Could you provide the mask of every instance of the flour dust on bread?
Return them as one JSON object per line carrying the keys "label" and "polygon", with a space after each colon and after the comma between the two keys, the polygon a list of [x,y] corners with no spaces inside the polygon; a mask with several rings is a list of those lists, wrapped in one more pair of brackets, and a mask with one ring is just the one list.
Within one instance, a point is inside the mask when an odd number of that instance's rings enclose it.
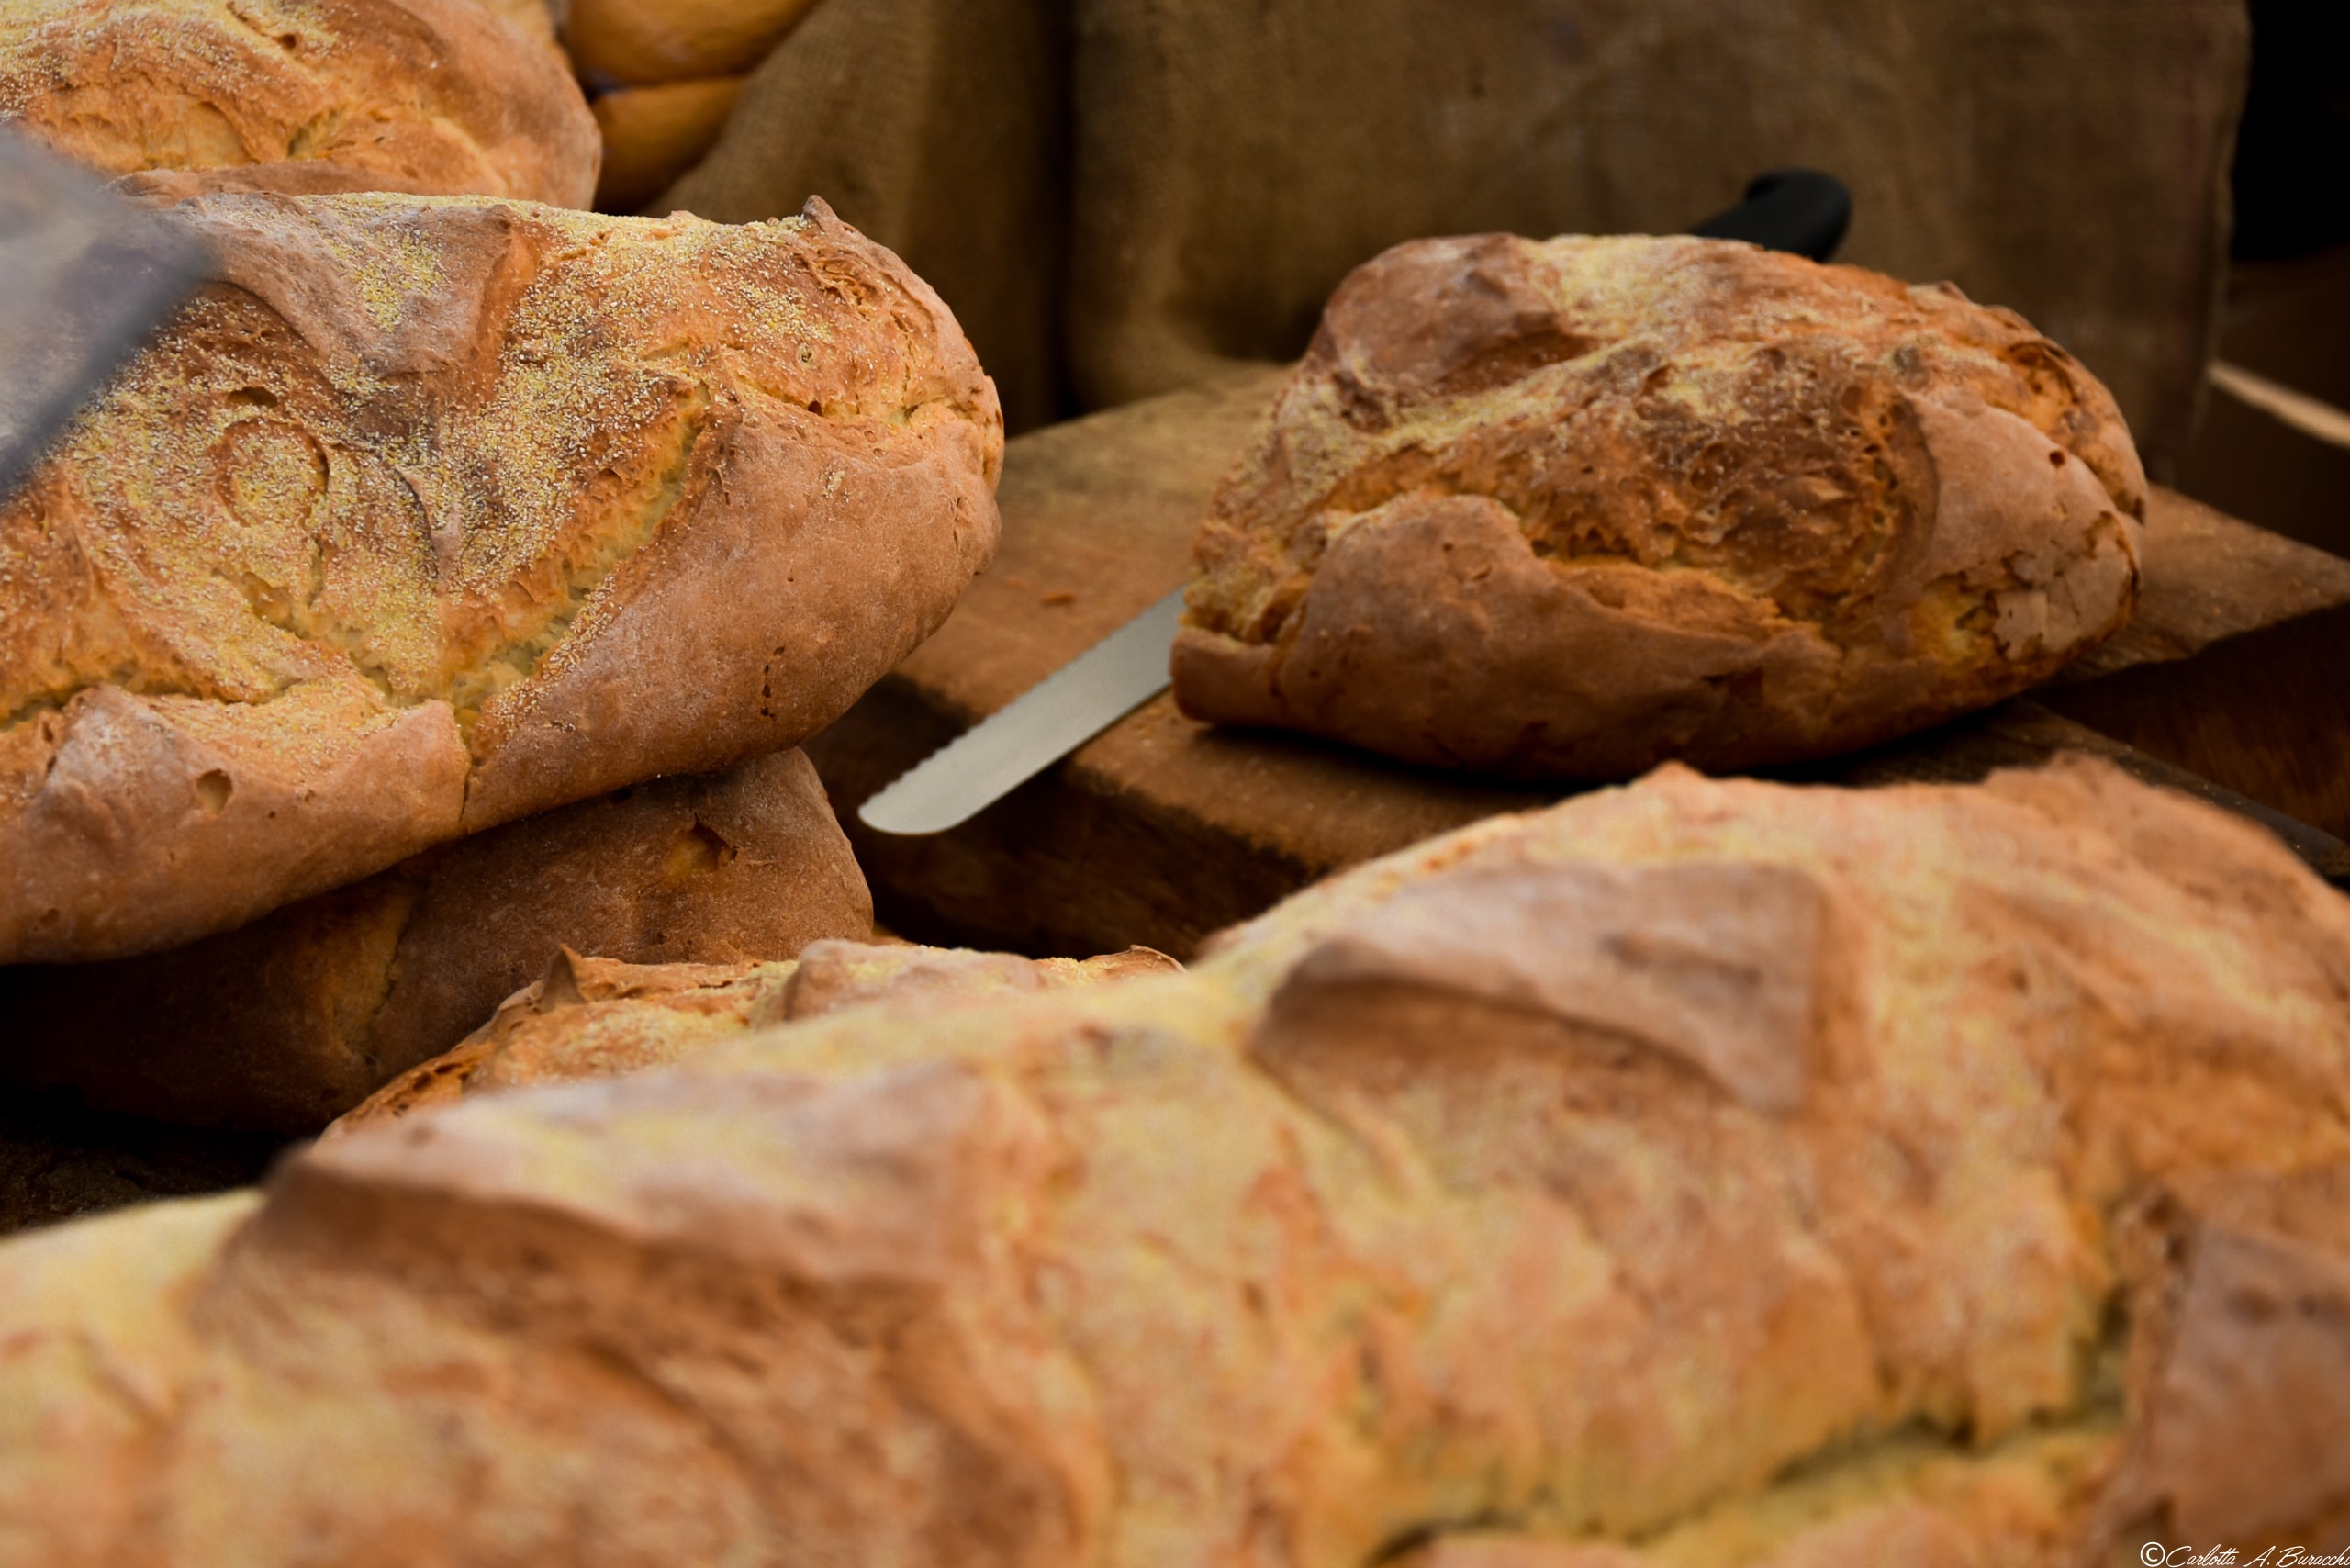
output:
{"label": "flour dust on bread", "polygon": [[436,847],[364,880],[287,905],[240,928],[165,951],[108,961],[0,968],[0,1079],[69,1087],[93,1107],[168,1121],[313,1133],[397,1075],[459,1043],[566,947],[632,966],[724,965],[792,958],[811,941],[870,935],[870,894],[813,768],[795,749],[755,759],[720,774],[667,777],[541,813]]}
{"label": "flour dust on bread", "polygon": [[585,208],[596,185],[600,145],[594,121],[537,0],[4,0],[0,5],[0,121],[84,163],[124,178],[129,190],[165,201],[231,190],[309,194],[368,190],[509,197]]}
{"label": "flour dust on bread", "polygon": [[2011,312],[1973,305],[1948,285],[1921,287],[1720,240],[1483,236],[1404,243],[1360,268],[1335,292],[1306,358],[1204,521],[1173,671],[1177,699],[1195,718],[1304,730],[1417,762],[1517,776],[1620,779],[1672,757],[1723,770],[1817,756],[1883,742],[2041,681],[2125,623],[2134,605],[2145,481],[2112,398],[2074,359]]}
{"label": "flour dust on bread", "polygon": [[39,1562],[554,1561],[590,1540],[606,1561],[955,1564],[1383,1563],[1706,1568],[1854,1562],[2103,1562],[2115,1541],[2315,1540],[2350,1491],[2350,905],[2255,827],[2085,761],[1975,786],[1845,790],[1707,780],[1684,770],[1457,833],[1322,883],[1224,938],[1190,971],[916,1012],[858,1006],[704,1044],[653,1072],[467,1097],[312,1146],[255,1196],[155,1207],[0,1248],[0,1520]]}
{"label": "flour dust on bread", "polygon": [[0,961],[94,959],[179,944],[382,868],[438,841],[665,773],[710,771],[793,745],[827,724],[937,624],[995,546],[1002,426],[993,389],[944,303],[893,256],[813,203],[802,217],[746,226],[599,217],[522,204],[379,196],[206,197],[175,209],[217,252],[219,277],[178,313],[0,512]]}

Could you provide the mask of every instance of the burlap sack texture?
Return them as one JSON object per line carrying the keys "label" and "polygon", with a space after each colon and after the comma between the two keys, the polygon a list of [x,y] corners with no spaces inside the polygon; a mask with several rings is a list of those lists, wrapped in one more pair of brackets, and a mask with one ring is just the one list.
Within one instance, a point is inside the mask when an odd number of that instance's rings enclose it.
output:
{"label": "burlap sack texture", "polygon": [[1066,0],[822,0],[753,73],[714,151],[646,211],[683,208],[720,221],[748,221],[796,212],[807,195],[821,192],[842,216],[899,253],[946,299],[998,385],[1009,429],[1028,429],[1062,414],[1059,316],[1068,182]]}
{"label": "burlap sack texture", "polygon": [[1976,297],[2014,306],[2079,354],[2112,387],[2157,471],[2185,442],[2213,330],[2226,236],[2226,177],[2249,55],[2243,0],[1785,0],[1769,6],[1688,0],[828,0],[759,69],[717,151],[666,199],[711,218],[742,219],[790,211],[813,189],[934,279],[965,322],[1017,424],[1157,393],[1241,360],[1299,353],[1329,289],[1353,264],[1409,236],[1504,229],[1527,233],[1676,230],[1734,200],[1750,174],[1786,163],[1830,169],[1854,189],[1858,215],[1843,257],[1912,279],[1953,278]]}

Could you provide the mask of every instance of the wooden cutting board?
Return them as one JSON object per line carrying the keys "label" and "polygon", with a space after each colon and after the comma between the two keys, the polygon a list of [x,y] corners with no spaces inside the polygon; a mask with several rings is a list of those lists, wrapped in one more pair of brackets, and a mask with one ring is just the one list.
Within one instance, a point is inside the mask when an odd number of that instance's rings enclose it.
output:
{"label": "wooden cutting board", "polygon": [[[1022,436],[1011,443],[1000,492],[1004,535],[995,564],[967,593],[943,628],[809,747],[867,873],[883,923],[911,937],[1048,954],[1094,954],[1138,942],[1187,957],[1205,934],[1254,914],[1318,877],[1494,813],[1544,804],[1563,791],[1494,785],[1424,770],[1304,737],[1217,729],[1184,719],[1164,694],[957,830],[924,838],[890,838],[856,823],[855,806],[930,751],[1007,702],[1184,580],[1198,518],[1287,372],[1270,367]],[[2232,801],[2238,794],[2336,834],[2350,834],[2350,563],[2244,524],[2168,491],[2156,490],[2149,520],[2143,603],[2131,629],[2030,700],[1878,751],[1799,770],[1800,777],[1858,782],[1974,777],[2072,745],[2118,756],[2144,773]],[[2350,875],[2350,851],[2321,834],[2300,835],[2303,854]]]}

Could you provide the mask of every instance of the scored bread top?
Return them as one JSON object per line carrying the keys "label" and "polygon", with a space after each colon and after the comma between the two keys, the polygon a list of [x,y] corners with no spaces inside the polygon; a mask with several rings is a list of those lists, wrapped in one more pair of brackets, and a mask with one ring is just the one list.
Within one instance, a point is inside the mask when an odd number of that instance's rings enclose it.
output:
{"label": "scored bread top", "polygon": [[1175,669],[1176,695],[1195,717],[1306,729],[1416,761],[1539,777],[1625,778],[1670,756],[1724,768],[1802,758],[1882,741],[2041,680],[2123,623],[2133,605],[2144,477],[2112,398],[2074,359],[2011,312],[1973,305],[1948,285],[1920,287],[1722,240],[1484,236],[1407,242],[1358,269],[1334,294],[1308,354],[1203,521]]}
{"label": "scored bread top", "polygon": [[585,208],[592,197],[601,150],[594,120],[541,11],[527,0],[500,8],[469,0],[0,0],[0,118],[73,159],[129,179],[132,188],[164,199],[239,189],[308,193],[363,190],[512,197]]}
{"label": "scored bread top", "polygon": [[2350,906],[2257,828],[2086,761],[1980,785],[1833,791],[1669,774],[1450,834],[1325,882],[1225,937],[1189,972],[905,1012],[882,1003],[699,1044],[651,1073],[470,1097],[319,1143],[280,1167],[263,1198],[159,1207],[0,1247],[0,1406],[24,1438],[0,1446],[0,1514],[42,1562],[358,1560],[388,1540],[410,1561],[551,1561],[589,1538],[610,1562],[1369,1565],[1437,1537],[1436,1563],[2101,1562],[2141,1525],[2170,1540],[2315,1540],[2349,1494],[2350,1237]]}
{"label": "scored bread top", "polygon": [[0,515],[0,861],[30,869],[0,890],[0,961],[108,957],[185,940],[375,870],[434,841],[661,773],[713,770],[818,731],[934,627],[994,547],[1002,425],[992,388],[945,305],[899,261],[824,210],[753,226],[604,218],[522,204],[379,196],[206,197],[178,209],[218,254],[218,274],[126,370]]}

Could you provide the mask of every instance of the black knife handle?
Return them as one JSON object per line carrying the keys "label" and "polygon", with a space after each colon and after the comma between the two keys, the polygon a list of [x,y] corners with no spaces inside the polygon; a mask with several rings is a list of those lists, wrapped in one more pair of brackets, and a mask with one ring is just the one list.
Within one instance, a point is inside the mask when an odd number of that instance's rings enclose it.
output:
{"label": "black knife handle", "polygon": [[1695,225],[1691,232],[1698,236],[1748,241],[1769,249],[1798,254],[1821,263],[1831,258],[1848,230],[1852,214],[1852,197],[1846,187],[1833,176],[1811,169],[1788,169],[1762,173],[1748,185],[1741,204]]}

